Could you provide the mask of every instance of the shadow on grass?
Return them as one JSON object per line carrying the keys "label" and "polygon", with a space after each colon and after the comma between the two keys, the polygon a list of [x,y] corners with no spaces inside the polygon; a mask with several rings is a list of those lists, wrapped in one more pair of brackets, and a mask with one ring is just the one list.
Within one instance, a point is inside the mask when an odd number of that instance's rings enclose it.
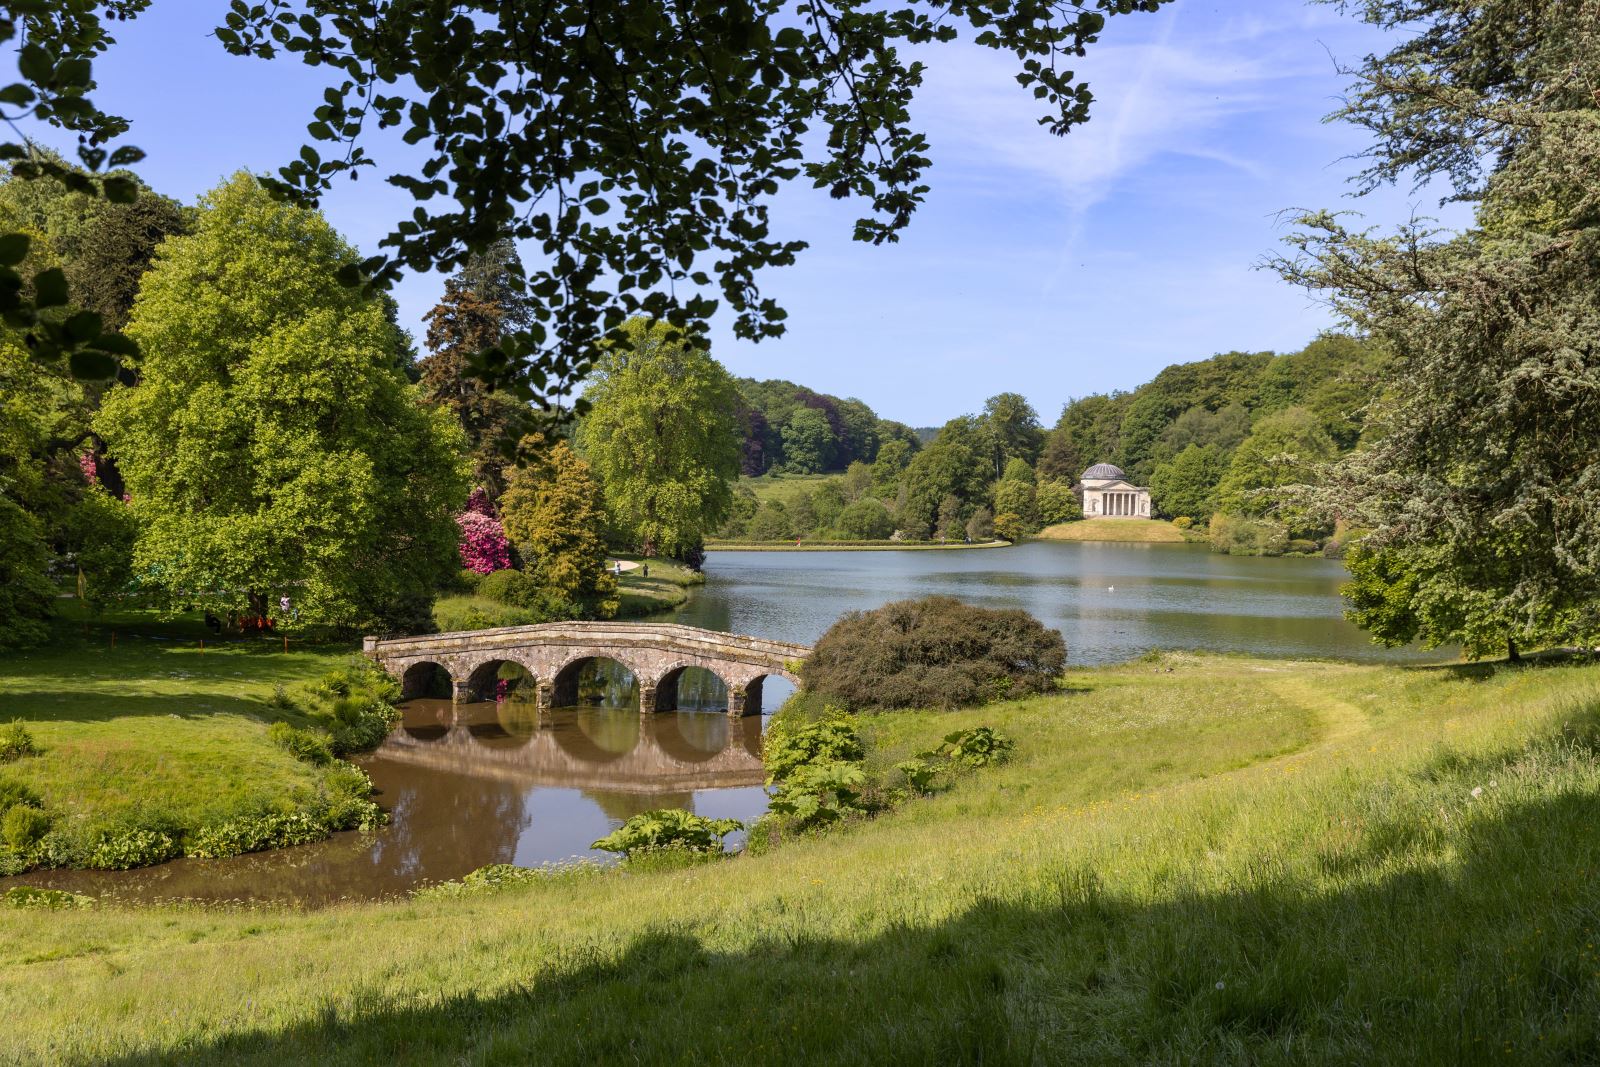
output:
{"label": "shadow on grass", "polygon": [[[688,928],[661,927],[635,936],[614,955],[599,948],[557,950],[553,973],[530,975],[517,957],[484,952],[486,992],[454,994],[421,1004],[389,999],[380,979],[308,1022],[217,1037],[106,1062],[325,1063],[1143,1063],[1147,1062],[1342,1063],[1600,1062],[1600,883],[1592,876],[1600,861],[1600,796],[1569,793],[1496,810],[1476,807],[1470,828],[1454,836],[1450,867],[1414,854],[1419,811],[1374,824],[1355,842],[1334,832],[1302,849],[1338,891],[1311,891],[1270,854],[1251,862],[1250,887],[1216,893],[1169,887],[1157,903],[1109,895],[1092,870],[1062,865],[1005,900],[975,898],[956,919],[931,926],[899,924],[868,940],[823,939],[805,932],[807,912],[827,907],[818,900],[769,900],[748,920],[765,931],[753,948],[720,953]],[[1452,785],[1462,787],[1493,764],[1463,765]]]}

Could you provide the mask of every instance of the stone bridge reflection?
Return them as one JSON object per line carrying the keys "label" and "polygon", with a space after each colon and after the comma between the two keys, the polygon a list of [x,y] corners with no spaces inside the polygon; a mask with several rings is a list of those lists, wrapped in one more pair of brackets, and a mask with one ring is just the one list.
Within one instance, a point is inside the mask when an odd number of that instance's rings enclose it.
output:
{"label": "stone bridge reflection", "polygon": [[760,719],[696,713],[661,714],[645,717],[604,709],[540,710],[536,703],[515,701],[460,703],[444,700],[415,699],[403,706],[404,722],[375,753],[388,762],[433,770],[515,782],[521,785],[579,789],[589,793],[664,794],[763,784]]}

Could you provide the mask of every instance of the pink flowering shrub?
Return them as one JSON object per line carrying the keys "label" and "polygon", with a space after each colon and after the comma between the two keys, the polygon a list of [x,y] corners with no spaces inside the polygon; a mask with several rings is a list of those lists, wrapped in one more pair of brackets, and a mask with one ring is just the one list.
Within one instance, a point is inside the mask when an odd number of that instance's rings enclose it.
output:
{"label": "pink flowering shrub", "polygon": [[469,509],[457,515],[456,519],[461,532],[459,551],[463,567],[481,574],[487,574],[510,567],[509,545],[500,520],[472,509],[469,503]]}
{"label": "pink flowering shrub", "polygon": [[476,513],[491,518],[498,518],[497,510],[489,498],[486,489],[477,486],[470,495],[465,510],[470,513]]}
{"label": "pink flowering shrub", "polygon": [[98,470],[96,458],[92,452],[85,452],[78,455],[78,464],[86,483],[93,484],[98,480]]}

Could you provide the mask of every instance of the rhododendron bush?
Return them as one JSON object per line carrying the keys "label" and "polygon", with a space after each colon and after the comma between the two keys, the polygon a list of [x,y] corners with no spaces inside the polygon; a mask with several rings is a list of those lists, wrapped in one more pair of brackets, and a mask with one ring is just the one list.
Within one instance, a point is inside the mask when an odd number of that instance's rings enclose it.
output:
{"label": "rhododendron bush", "polygon": [[500,521],[478,510],[467,510],[457,515],[456,520],[461,532],[459,550],[463,567],[481,574],[487,574],[510,567],[509,545]]}

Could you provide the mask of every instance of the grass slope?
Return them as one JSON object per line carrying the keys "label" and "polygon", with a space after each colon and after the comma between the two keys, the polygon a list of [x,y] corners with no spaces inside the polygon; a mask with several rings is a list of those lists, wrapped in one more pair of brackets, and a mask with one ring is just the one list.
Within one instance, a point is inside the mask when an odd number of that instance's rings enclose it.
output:
{"label": "grass slope", "polygon": [[742,476],[738,479],[737,487],[750,489],[760,502],[775,500],[787,504],[800,493],[812,491],[823,482],[840,474],[769,474],[756,477]]}
{"label": "grass slope", "polygon": [[42,755],[0,765],[0,778],[23,782],[76,829],[116,829],[168,824],[187,830],[242,814],[297,808],[318,786],[324,772],[298,761],[267,739],[267,725],[278,718],[302,724],[301,714],[272,705],[273,690],[314,680],[352,654],[348,646],[292,644],[288,654],[276,639],[219,641],[194,619],[158,624],[153,614],[124,610],[83,632],[61,632],[51,647],[0,658],[0,721],[22,720],[44,751]]}
{"label": "grass slope", "polygon": [[492,895],[301,913],[182,909],[0,913],[0,1059],[78,1063],[744,1063],[1146,1063],[1591,1062],[1600,1056],[1600,760],[1600,667],[1398,669],[1178,656],[1075,675],[1069,694],[948,715],[906,714],[867,720],[885,764],[959,726],[990,722],[1016,737],[1016,759],[873,822],[758,856],[674,871],[584,871]]}
{"label": "grass slope", "polygon": [[1130,518],[1091,518],[1046,527],[1036,535],[1037,539],[1071,541],[1096,541],[1158,543],[1181,543],[1186,540],[1181,532],[1168,522]]}

